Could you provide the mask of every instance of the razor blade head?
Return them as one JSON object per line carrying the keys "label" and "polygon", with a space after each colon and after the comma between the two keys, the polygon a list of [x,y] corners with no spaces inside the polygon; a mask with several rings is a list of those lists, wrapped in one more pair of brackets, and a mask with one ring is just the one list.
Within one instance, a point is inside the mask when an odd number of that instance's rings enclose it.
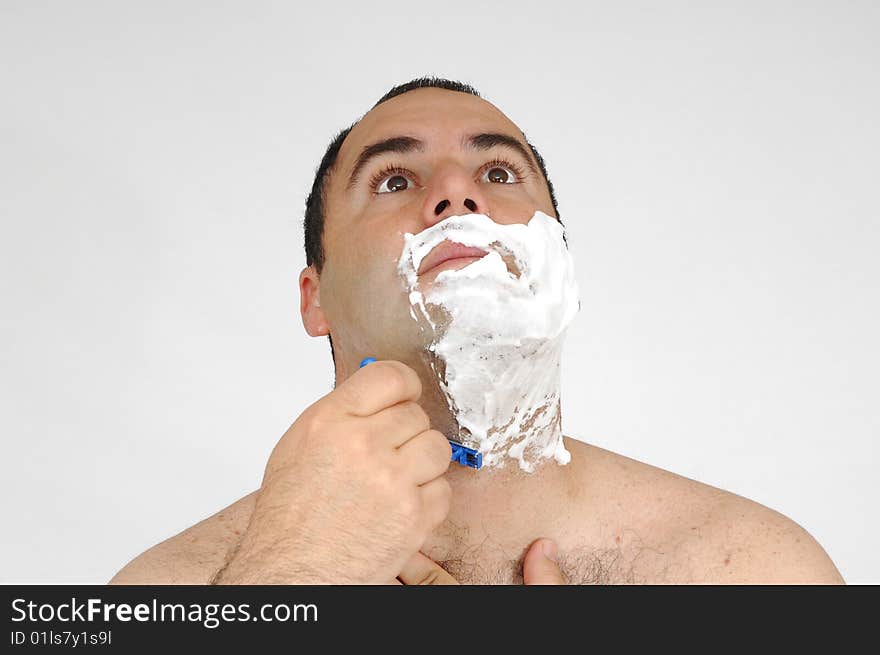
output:
{"label": "razor blade head", "polygon": [[463,466],[467,466],[476,469],[480,469],[482,465],[482,455],[479,451],[467,447],[457,442],[450,440],[450,444],[452,447],[452,452],[451,461],[454,461]]}

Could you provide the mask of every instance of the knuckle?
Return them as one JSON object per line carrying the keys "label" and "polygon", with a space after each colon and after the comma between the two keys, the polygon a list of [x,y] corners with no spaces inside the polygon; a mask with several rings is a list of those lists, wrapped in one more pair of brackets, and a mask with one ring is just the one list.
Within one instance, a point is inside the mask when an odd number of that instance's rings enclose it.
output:
{"label": "knuckle", "polygon": [[293,424],[307,431],[311,431],[320,420],[319,416],[320,410],[316,407],[310,407],[300,414],[300,415]]}
{"label": "knuckle", "polygon": [[403,519],[408,523],[412,524],[417,522],[421,512],[421,501],[416,493],[408,493],[400,495],[398,503],[398,511]]}
{"label": "knuckle", "polygon": [[370,459],[373,450],[368,435],[361,433],[353,433],[346,438],[345,443],[345,452],[352,461],[357,462],[364,462]]}
{"label": "knuckle", "polygon": [[404,391],[406,384],[406,380],[404,372],[398,366],[396,362],[390,361],[383,363],[383,383],[395,395],[401,395]]}
{"label": "knuckle", "polygon": [[384,498],[389,499],[395,499],[401,496],[400,489],[401,475],[398,467],[393,460],[377,463],[371,470],[371,476],[377,492]]}
{"label": "knuckle", "polygon": [[394,360],[382,361],[383,369],[384,382],[388,385],[395,396],[401,396],[413,394],[417,397],[421,394],[421,384],[418,376],[412,368],[401,362]]}
{"label": "knuckle", "polygon": [[326,406],[321,405],[316,405],[309,408],[301,414],[297,422],[307,436],[318,436],[327,434],[330,428],[330,422]]}

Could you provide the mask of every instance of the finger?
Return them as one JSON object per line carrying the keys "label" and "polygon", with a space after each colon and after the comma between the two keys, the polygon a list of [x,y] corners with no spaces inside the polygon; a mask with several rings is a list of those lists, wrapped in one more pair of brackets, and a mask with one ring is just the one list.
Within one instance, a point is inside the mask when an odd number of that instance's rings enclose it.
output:
{"label": "finger", "polygon": [[406,441],[396,449],[407,475],[415,484],[420,485],[430,482],[447,471],[451,460],[451,445],[441,432],[434,430],[426,430]]}
{"label": "finger", "polygon": [[355,416],[368,416],[401,402],[409,400],[414,401],[420,397],[422,388],[420,379],[412,368],[401,362],[393,360],[384,360],[375,362],[356,371],[333,391],[328,396],[345,411]]}
{"label": "finger", "polygon": [[563,585],[567,583],[557,563],[558,550],[556,545],[551,539],[540,539],[533,542],[525,556],[523,564],[523,576],[525,585]]}
{"label": "finger", "polygon": [[398,447],[430,428],[430,419],[424,410],[414,401],[404,401],[380,411],[365,419],[371,434],[376,435],[377,440],[394,448]]}
{"label": "finger", "polygon": [[440,476],[420,486],[420,490],[422,501],[422,513],[424,524],[429,530],[433,530],[443,522],[450,510],[452,495],[451,486],[445,476]]}
{"label": "finger", "polygon": [[458,581],[443,569],[435,562],[420,552],[416,552],[406,563],[397,578],[405,585],[459,585]]}

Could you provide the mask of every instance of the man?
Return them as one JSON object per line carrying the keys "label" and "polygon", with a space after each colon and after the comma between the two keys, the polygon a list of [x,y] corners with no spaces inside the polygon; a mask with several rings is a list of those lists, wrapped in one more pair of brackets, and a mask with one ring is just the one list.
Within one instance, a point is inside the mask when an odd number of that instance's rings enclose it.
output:
{"label": "man", "polygon": [[[392,89],[363,118],[334,139],[319,168],[306,210],[307,268],[300,274],[301,314],[308,335],[330,337],[337,382],[334,390],[303,411],[274,448],[260,489],[134,559],[110,581],[123,584],[376,583],[433,584],[480,583],[842,583],[842,577],[820,545],[795,522],[750,500],[566,437],[567,465],[547,458],[528,474],[512,461],[478,471],[450,463],[448,436],[455,427],[434,375],[424,365],[404,304],[396,265],[406,233],[417,234],[450,217],[478,212],[506,224],[527,223],[537,210],[558,220],[555,197],[541,157],[513,122],[470,87],[446,80],[423,78]],[[358,369],[360,360],[377,355],[377,363]]]}

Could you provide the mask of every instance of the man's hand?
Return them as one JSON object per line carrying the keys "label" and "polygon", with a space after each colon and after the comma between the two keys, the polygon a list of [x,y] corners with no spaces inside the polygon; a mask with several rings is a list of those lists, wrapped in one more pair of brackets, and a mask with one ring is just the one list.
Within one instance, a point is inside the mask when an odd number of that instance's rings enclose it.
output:
{"label": "man's hand", "polygon": [[279,441],[269,459],[251,520],[235,554],[213,582],[221,584],[263,584],[380,583],[394,578],[449,512],[451,489],[444,475],[451,460],[451,447],[442,433],[430,429],[428,416],[416,402],[421,394],[421,383],[415,371],[398,361],[378,361],[355,372],[343,383],[304,411]]}
{"label": "man's hand", "polygon": [[[550,539],[539,539],[532,543],[524,558],[523,565],[524,585],[563,585],[567,583],[557,563],[557,545]],[[416,552],[408,561],[397,577],[400,582],[406,585],[456,585],[460,583],[432,560],[420,552]]]}

